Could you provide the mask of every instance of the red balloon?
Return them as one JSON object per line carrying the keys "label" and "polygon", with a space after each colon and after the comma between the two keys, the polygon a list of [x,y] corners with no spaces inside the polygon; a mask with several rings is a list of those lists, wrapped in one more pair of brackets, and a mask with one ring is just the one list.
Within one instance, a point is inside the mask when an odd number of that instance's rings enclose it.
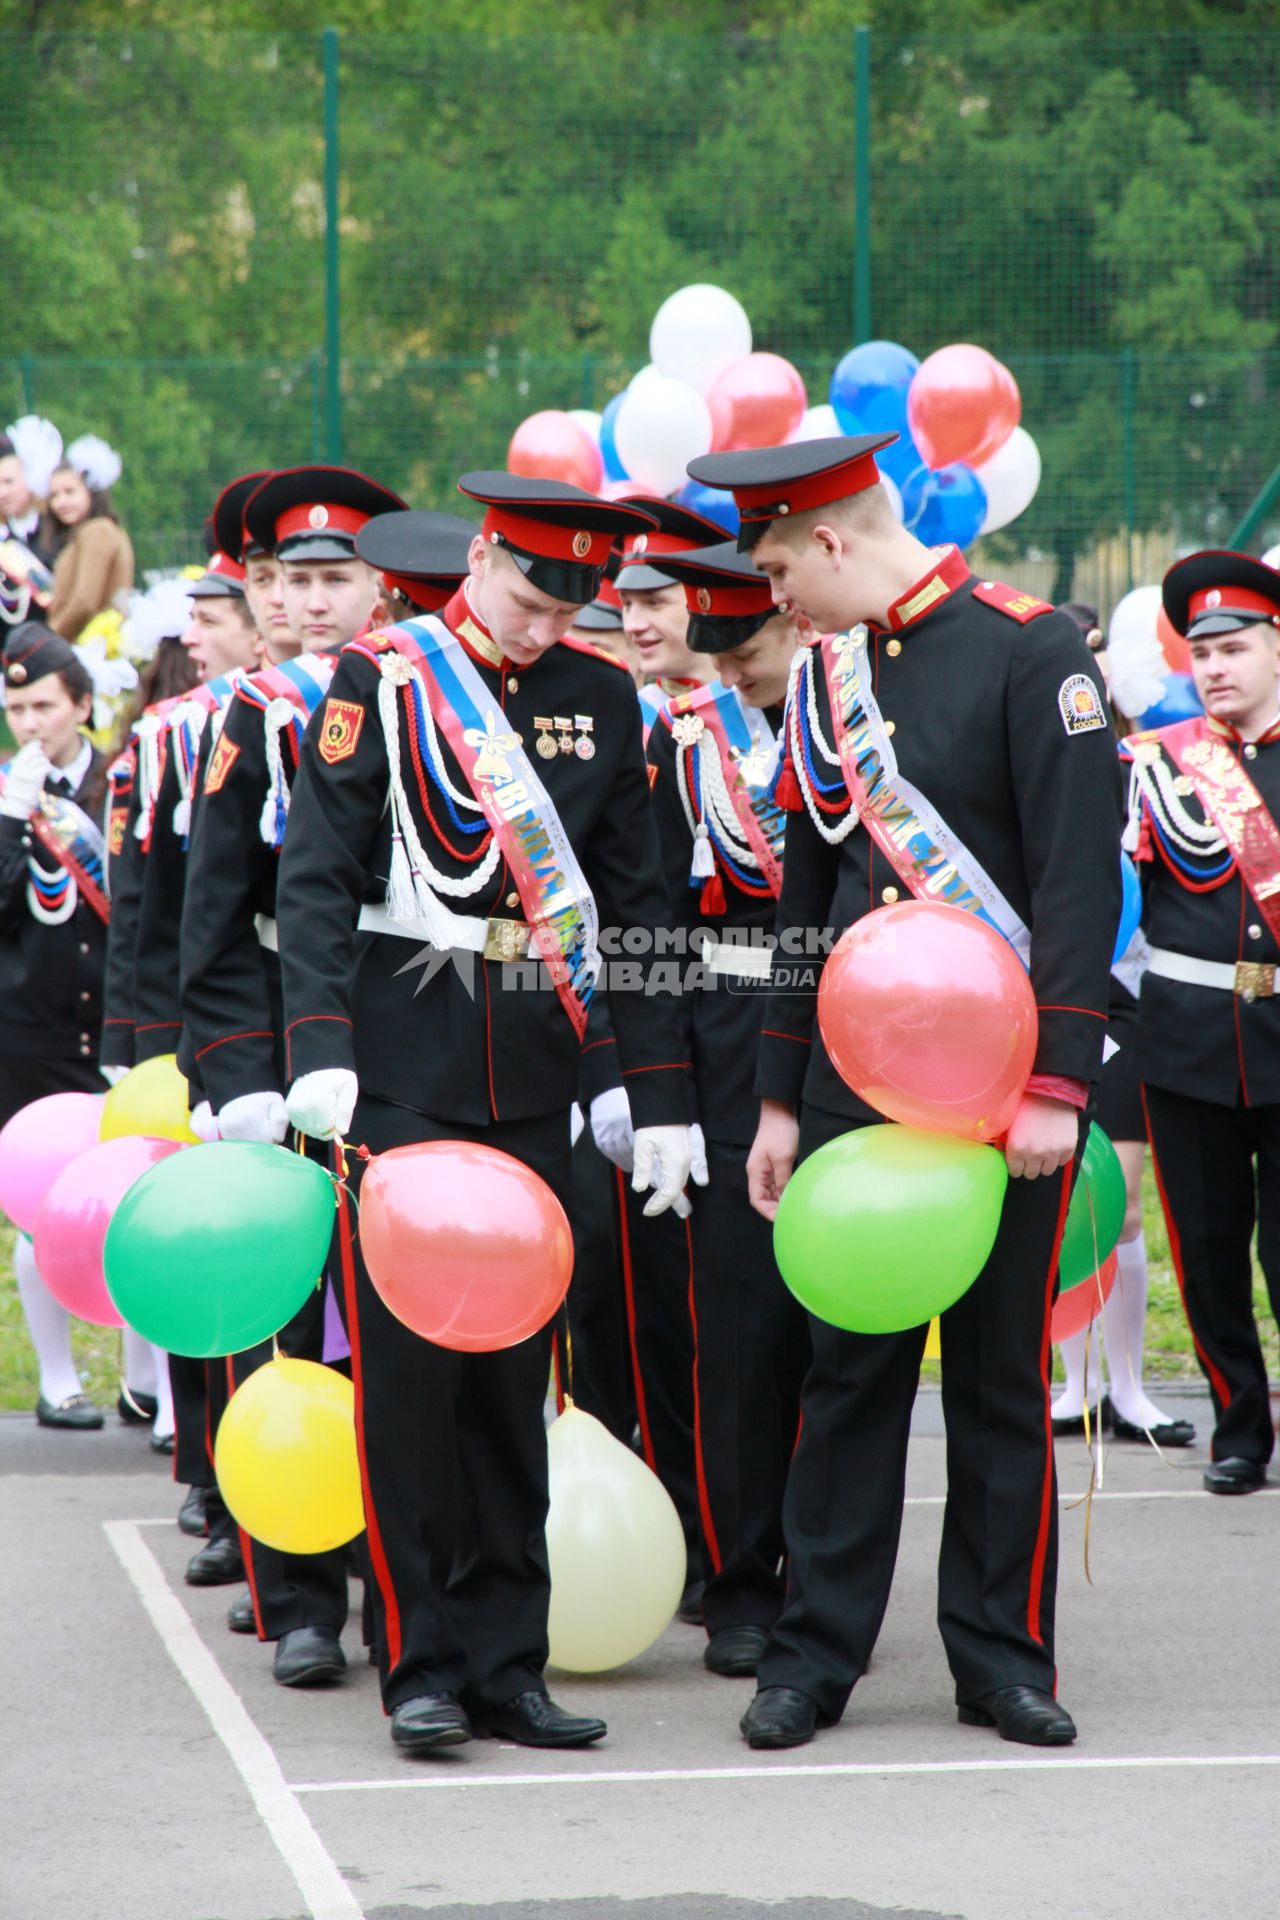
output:
{"label": "red balloon", "polygon": [[105,1141],[82,1152],[53,1180],[34,1221],[33,1242],[36,1265],[51,1293],[73,1316],[103,1327],[120,1327],[124,1323],[107,1290],[103,1269],[103,1250],[108,1226],[117,1207],[134,1183],[151,1167],[182,1148],[182,1142],[131,1135]]}
{"label": "red balloon", "polygon": [[860,1097],[888,1118],[915,1127],[990,1143],[1007,1133],[1033,1065],[1039,1027],[1034,997],[1025,969],[1007,940],[975,915],[938,903],[911,901],[876,910],[850,927],[841,937],[824,967],[818,995],[818,1020],[823,1039],[836,1069]]}
{"label": "red balloon", "polygon": [[961,342],[936,351],[922,362],[908,389],[907,414],[912,436],[926,464],[935,470],[957,460],[975,467],[991,457],[1005,442],[1021,419],[1020,393],[1011,372],[983,348]]}
{"label": "red balloon", "polygon": [[581,426],[562,410],[544,410],[526,418],[513,435],[507,453],[508,472],[526,477],[558,480],[594,493],[598,490],[604,474],[603,461],[599,448]]}
{"label": "red balloon", "polygon": [[787,442],[806,412],[807,396],[803,380],[796,368],[778,354],[754,352],[732,363],[716,379],[705,396],[713,421],[713,452],[779,445]]}
{"label": "red balloon", "polygon": [[548,1185],[525,1164],[502,1152],[477,1143],[447,1141],[413,1144],[376,1155],[364,1175],[359,1194],[359,1239],[372,1282],[392,1313],[415,1332],[438,1345],[464,1352],[494,1351],[516,1345],[546,1325],[566,1295],[573,1268],[573,1239],[564,1209]]}
{"label": "red balloon", "polygon": [[1171,672],[1191,673],[1191,659],[1188,640],[1176,630],[1162,606],[1157,613],[1157,635]]}
{"label": "red balloon", "polygon": [[1052,1309],[1050,1328],[1051,1339],[1055,1343],[1084,1330],[1099,1313],[1102,1303],[1109,1295],[1116,1278],[1118,1267],[1117,1255],[1113,1250],[1097,1273],[1060,1294]]}

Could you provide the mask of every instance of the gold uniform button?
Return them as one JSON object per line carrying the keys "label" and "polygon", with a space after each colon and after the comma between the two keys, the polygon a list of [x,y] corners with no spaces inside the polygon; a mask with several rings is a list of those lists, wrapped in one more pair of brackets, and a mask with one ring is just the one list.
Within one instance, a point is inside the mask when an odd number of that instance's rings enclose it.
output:
{"label": "gold uniform button", "polygon": [[505,899],[505,904],[512,909],[520,904],[520,895],[516,890],[508,893]]}
{"label": "gold uniform button", "polygon": [[889,885],[884,888],[881,895],[882,901],[886,904],[895,904],[900,898],[899,890],[896,886]]}
{"label": "gold uniform button", "polygon": [[1257,758],[1257,745],[1250,743],[1245,745],[1243,752],[1246,759],[1251,760]]}
{"label": "gold uniform button", "polygon": [[902,644],[900,640],[893,638],[886,643],[886,653],[891,657],[897,658],[901,653],[902,649]]}
{"label": "gold uniform button", "polygon": [[885,728],[886,734],[891,736],[896,731],[896,723],[891,719],[885,720]]}
{"label": "gold uniform button", "polygon": [[506,684],[507,691],[513,694],[519,690],[519,681],[517,677],[513,675],[508,677]]}
{"label": "gold uniform button", "polygon": [[1260,940],[1262,937],[1262,927],[1255,923],[1249,925],[1247,930],[1249,938],[1253,940]]}

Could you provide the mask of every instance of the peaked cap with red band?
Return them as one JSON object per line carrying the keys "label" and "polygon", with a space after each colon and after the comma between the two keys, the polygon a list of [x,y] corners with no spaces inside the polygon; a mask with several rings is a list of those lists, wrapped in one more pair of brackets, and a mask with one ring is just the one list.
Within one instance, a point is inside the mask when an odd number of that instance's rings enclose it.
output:
{"label": "peaked cap with red band", "polygon": [[246,538],[283,561],[350,560],[355,557],[355,535],[368,521],[379,514],[406,509],[402,498],[354,470],[338,467],[310,466],[273,472],[250,496],[242,512]]}
{"label": "peaked cap with red band", "polygon": [[667,564],[683,586],[690,617],[686,643],[692,652],[716,654],[730,651],[751,639],[780,609],[774,604],[770,581],[732,541],[721,541],[715,545],[673,556]]}
{"label": "peaked cap with red band", "polygon": [[1161,590],[1164,609],[1174,628],[1189,640],[1202,639],[1264,623],[1280,628],[1280,572],[1254,557],[1235,552],[1211,550],[1197,553],[1175,563],[1165,576]]}
{"label": "peaked cap with red band", "polygon": [[657,527],[656,518],[646,510],[610,502],[565,483],[498,472],[478,472],[464,475],[458,482],[459,491],[487,507],[481,535],[490,543],[506,549],[534,588],[567,604],[584,606],[596,598],[615,538]]}
{"label": "peaked cap with red band", "polygon": [[229,483],[219,495],[210,519],[215,549],[233,561],[241,564],[249,554],[263,551],[261,544],[248,536],[244,523],[244,510],[250,498],[271,475],[270,469],[244,475]]}
{"label": "peaked cap with red band", "polygon": [[389,590],[396,591],[422,612],[435,611],[446,604],[469,571],[469,547],[480,529],[458,516],[422,510],[408,510],[378,515],[358,531],[355,541],[355,553],[380,572]]}
{"label": "peaked cap with red band", "polygon": [[217,547],[209,559],[205,573],[188,588],[189,596],[194,599],[211,598],[244,598],[245,568],[240,562],[229,557],[227,553]]}
{"label": "peaked cap with red band", "polygon": [[614,583],[619,591],[653,591],[673,585],[676,577],[662,563],[666,556],[706,547],[723,539],[724,529],[703,515],[664,499],[637,494],[621,496],[623,503],[640,508],[658,521],[657,528],[628,533],[623,537],[620,564]]}
{"label": "peaked cap with red band", "polygon": [[692,460],[686,469],[693,479],[714,488],[732,491],[740,516],[738,548],[746,552],[761,538],[771,520],[825,506],[876,486],[881,478],[874,455],[897,441],[897,433],[874,435],[829,437],[782,446],[711,454]]}

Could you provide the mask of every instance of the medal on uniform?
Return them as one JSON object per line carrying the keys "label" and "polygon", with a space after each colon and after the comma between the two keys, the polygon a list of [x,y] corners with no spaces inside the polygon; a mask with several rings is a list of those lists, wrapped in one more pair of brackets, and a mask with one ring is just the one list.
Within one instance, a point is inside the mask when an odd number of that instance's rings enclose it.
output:
{"label": "medal on uniform", "polygon": [[587,761],[594,757],[596,749],[592,736],[594,725],[592,717],[575,713],[574,722],[577,735],[574,745],[574,751],[581,760]]}
{"label": "medal on uniform", "polygon": [[557,757],[558,749],[552,733],[554,722],[551,717],[535,717],[534,724],[539,733],[535,744],[537,753],[544,759],[553,759]]}

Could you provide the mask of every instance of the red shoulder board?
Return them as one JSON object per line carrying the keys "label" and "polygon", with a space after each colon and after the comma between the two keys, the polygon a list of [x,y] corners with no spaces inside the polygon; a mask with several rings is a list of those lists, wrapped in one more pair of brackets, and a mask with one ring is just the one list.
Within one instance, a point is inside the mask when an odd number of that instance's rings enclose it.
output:
{"label": "red shoulder board", "polygon": [[392,643],[385,633],[378,631],[358,635],[344,644],[340,651],[344,652],[354,650],[366,655],[386,650]]}
{"label": "red shoulder board", "polygon": [[981,581],[973,587],[973,598],[1000,611],[1021,624],[1026,624],[1032,619],[1053,610],[1052,605],[1033,594],[996,581]]}
{"label": "red shoulder board", "polygon": [[565,635],[560,644],[576,652],[589,655],[621,670],[625,673],[630,674],[631,669],[621,657],[588,641]]}

